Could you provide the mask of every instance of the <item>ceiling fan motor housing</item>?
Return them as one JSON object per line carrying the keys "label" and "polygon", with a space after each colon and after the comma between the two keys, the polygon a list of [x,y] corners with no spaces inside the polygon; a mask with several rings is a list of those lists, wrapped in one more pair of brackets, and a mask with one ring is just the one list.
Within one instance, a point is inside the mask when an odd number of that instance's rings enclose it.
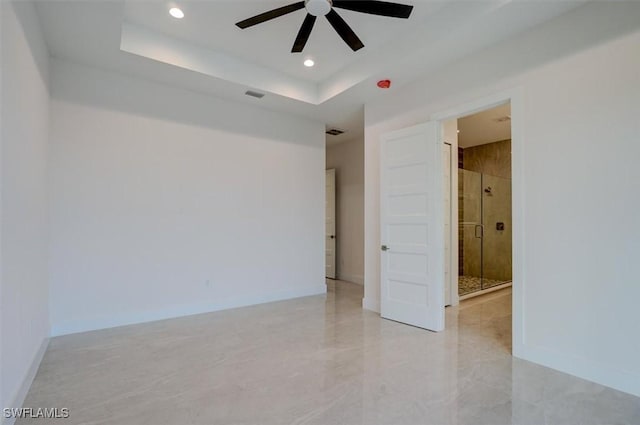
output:
{"label": "ceiling fan motor housing", "polygon": [[291,52],[296,53],[302,52],[308,40],[318,16],[325,16],[328,22],[338,34],[354,52],[365,46],[352,29],[334,9],[335,8],[350,10],[356,12],[382,16],[408,19],[414,6],[384,1],[325,0],[304,0],[289,4],[257,15],[236,23],[237,27],[244,29],[306,8],[307,13],[295,39]]}
{"label": "ceiling fan motor housing", "polygon": [[324,16],[328,14],[331,10],[332,4],[331,0],[305,0],[305,7],[308,13],[314,16]]}

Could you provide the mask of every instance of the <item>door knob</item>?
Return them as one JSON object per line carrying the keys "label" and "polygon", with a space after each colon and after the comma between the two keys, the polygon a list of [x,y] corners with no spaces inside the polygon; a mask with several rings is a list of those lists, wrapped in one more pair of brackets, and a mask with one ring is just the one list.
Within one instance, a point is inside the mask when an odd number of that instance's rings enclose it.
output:
{"label": "door knob", "polygon": [[389,249],[390,248],[386,245],[382,245],[381,248],[382,251],[388,251]]}

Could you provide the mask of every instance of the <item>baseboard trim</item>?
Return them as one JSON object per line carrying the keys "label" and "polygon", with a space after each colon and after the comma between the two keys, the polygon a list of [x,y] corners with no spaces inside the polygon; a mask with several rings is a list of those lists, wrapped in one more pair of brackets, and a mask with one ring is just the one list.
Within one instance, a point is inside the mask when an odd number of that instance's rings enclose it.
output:
{"label": "baseboard trim", "polygon": [[369,310],[378,313],[380,312],[379,301],[380,300],[364,297],[362,303],[363,310],[364,309]]}
{"label": "baseboard trim", "polygon": [[86,320],[70,321],[52,325],[52,336],[58,336],[116,327],[143,323],[174,318],[207,313],[242,307],[309,296],[326,294],[326,283],[321,284],[250,296],[223,300],[219,302],[177,306],[157,311],[149,311],[140,313],[115,315],[110,317]]}
{"label": "baseboard trim", "polygon": [[570,375],[640,397],[640,376],[635,374],[617,369],[604,364],[587,359],[558,352],[551,349],[525,344],[519,347],[517,355],[514,351],[514,356],[533,362]]}
{"label": "baseboard trim", "polygon": [[[10,404],[2,407],[13,407],[18,408],[23,407],[24,402],[35,377],[48,346],[50,339],[48,337],[43,339],[40,346],[35,354],[24,378],[18,390]],[[3,414],[0,418],[0,425],[13,425],[17,418],[5,418]]]}
{"label": "baseboard trim", "polygon": [[341,273],[340,273],[338,277],[338,280],[340,280],[358,284],[363,285],[364,285],[364,276],[360,275],[345,274]]}

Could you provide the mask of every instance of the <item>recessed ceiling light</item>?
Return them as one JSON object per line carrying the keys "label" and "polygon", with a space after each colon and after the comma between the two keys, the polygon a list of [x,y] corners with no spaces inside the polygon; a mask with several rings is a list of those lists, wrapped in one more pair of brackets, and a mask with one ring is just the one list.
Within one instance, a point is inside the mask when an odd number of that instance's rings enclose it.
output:
{"label": "recessed ceiling light", "polygon": [[315,63],[312,59],[308,59],[304,61],[304,66],[309,67],[313,67]]}
{"label": "recessed ceiling light", "polygon": [[181,19],[184,17],[184,13],[181,9],[176,7],[172,7],[169,11],[169,14],[175,18],[177,19]]}

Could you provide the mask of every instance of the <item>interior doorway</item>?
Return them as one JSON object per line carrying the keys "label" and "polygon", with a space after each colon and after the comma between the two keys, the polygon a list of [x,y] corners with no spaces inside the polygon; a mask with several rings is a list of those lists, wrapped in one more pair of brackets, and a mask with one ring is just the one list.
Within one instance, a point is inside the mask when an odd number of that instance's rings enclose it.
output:
{"label": "interior doorway", "polygon": [[[523,344],[523,230],[524,217],[521,187],[523,178],[522,115],[524,109],[521,90],[516,88],[434,114],[425,123],[380,134],[380,311],[381,317],[438,332],[445,329],[445,315],[451,319],[455,317],[445,311],[447,287],[451,296],[450,304],[453,308],[460,303],[459,286],[459,256],[455,253],[459,248],[458,185],[458,120],[504,105],[510,107],[510,115],[506,115],[510,127],[512,144],[507,161],[512,168],[511,221],[511,251],[506,255],[510,256],[512,287],[491,295],[483,291],[496,291],[510,284],[504,279],[501,283],[476,292],[491,297],[501,297],[500,304],[510,306],[505,315],[509,323],[509,349],[514,356],[521,356]],[[446,207],[443,192],[447,187],[444,173],[448,164],[450,175],[450,207]],[[497,232],[503,232],[509,222],[505,217],[493,222]],[[477,229],[478,240],[486,224],[481,220]],[[483,297],[464,301],[465,306],[487,298]],[[448,242],[451,255],[446,258],[444,247]],[[450,218],[449,231],[445,232],[447,212]],[[446,155],[447,144],[452,153],[447,163]],[[444,280],[448,268],[450,280]],[[446,129],[453,127],[453,137]],[[481,185],[483,195],[486,188]]]}
{"label": "interior doorway", "polygon": [[327,134],[325,157],[326,181],[326,229],[325,233],[326,265],[326,276],[342,282],[348,282],[364,285],[364,137],[360,136],[350,137],[343,135],[335,136]]}
{"label": "interior doorway", "polygon": [[513,270],[512,169],[511,140],[512,136],[511,115],[511,102],[507,100],[499,104],[457,115],[445,120],[440,120],[444,152],[451,151],[450,159],[444,158],[445,198],[445,221],[445,306],[456,305],[462,300],[511,286],[513,279]]}
{"label": "interior doorway", "polygon": [[[511,115],[510,102],[498,106],[453,120],[456,127],[457,144],[456,163],[457,185],[450,190],[457,196],[457,209],[451,213],[457,223],[458,237],[449,248],[458,258],[456,271],[446,278],[461,301],[465,299],[511,286],[512,278],[512,215],[511,154]],[[452,126],[451,122],[446,125]]]}

